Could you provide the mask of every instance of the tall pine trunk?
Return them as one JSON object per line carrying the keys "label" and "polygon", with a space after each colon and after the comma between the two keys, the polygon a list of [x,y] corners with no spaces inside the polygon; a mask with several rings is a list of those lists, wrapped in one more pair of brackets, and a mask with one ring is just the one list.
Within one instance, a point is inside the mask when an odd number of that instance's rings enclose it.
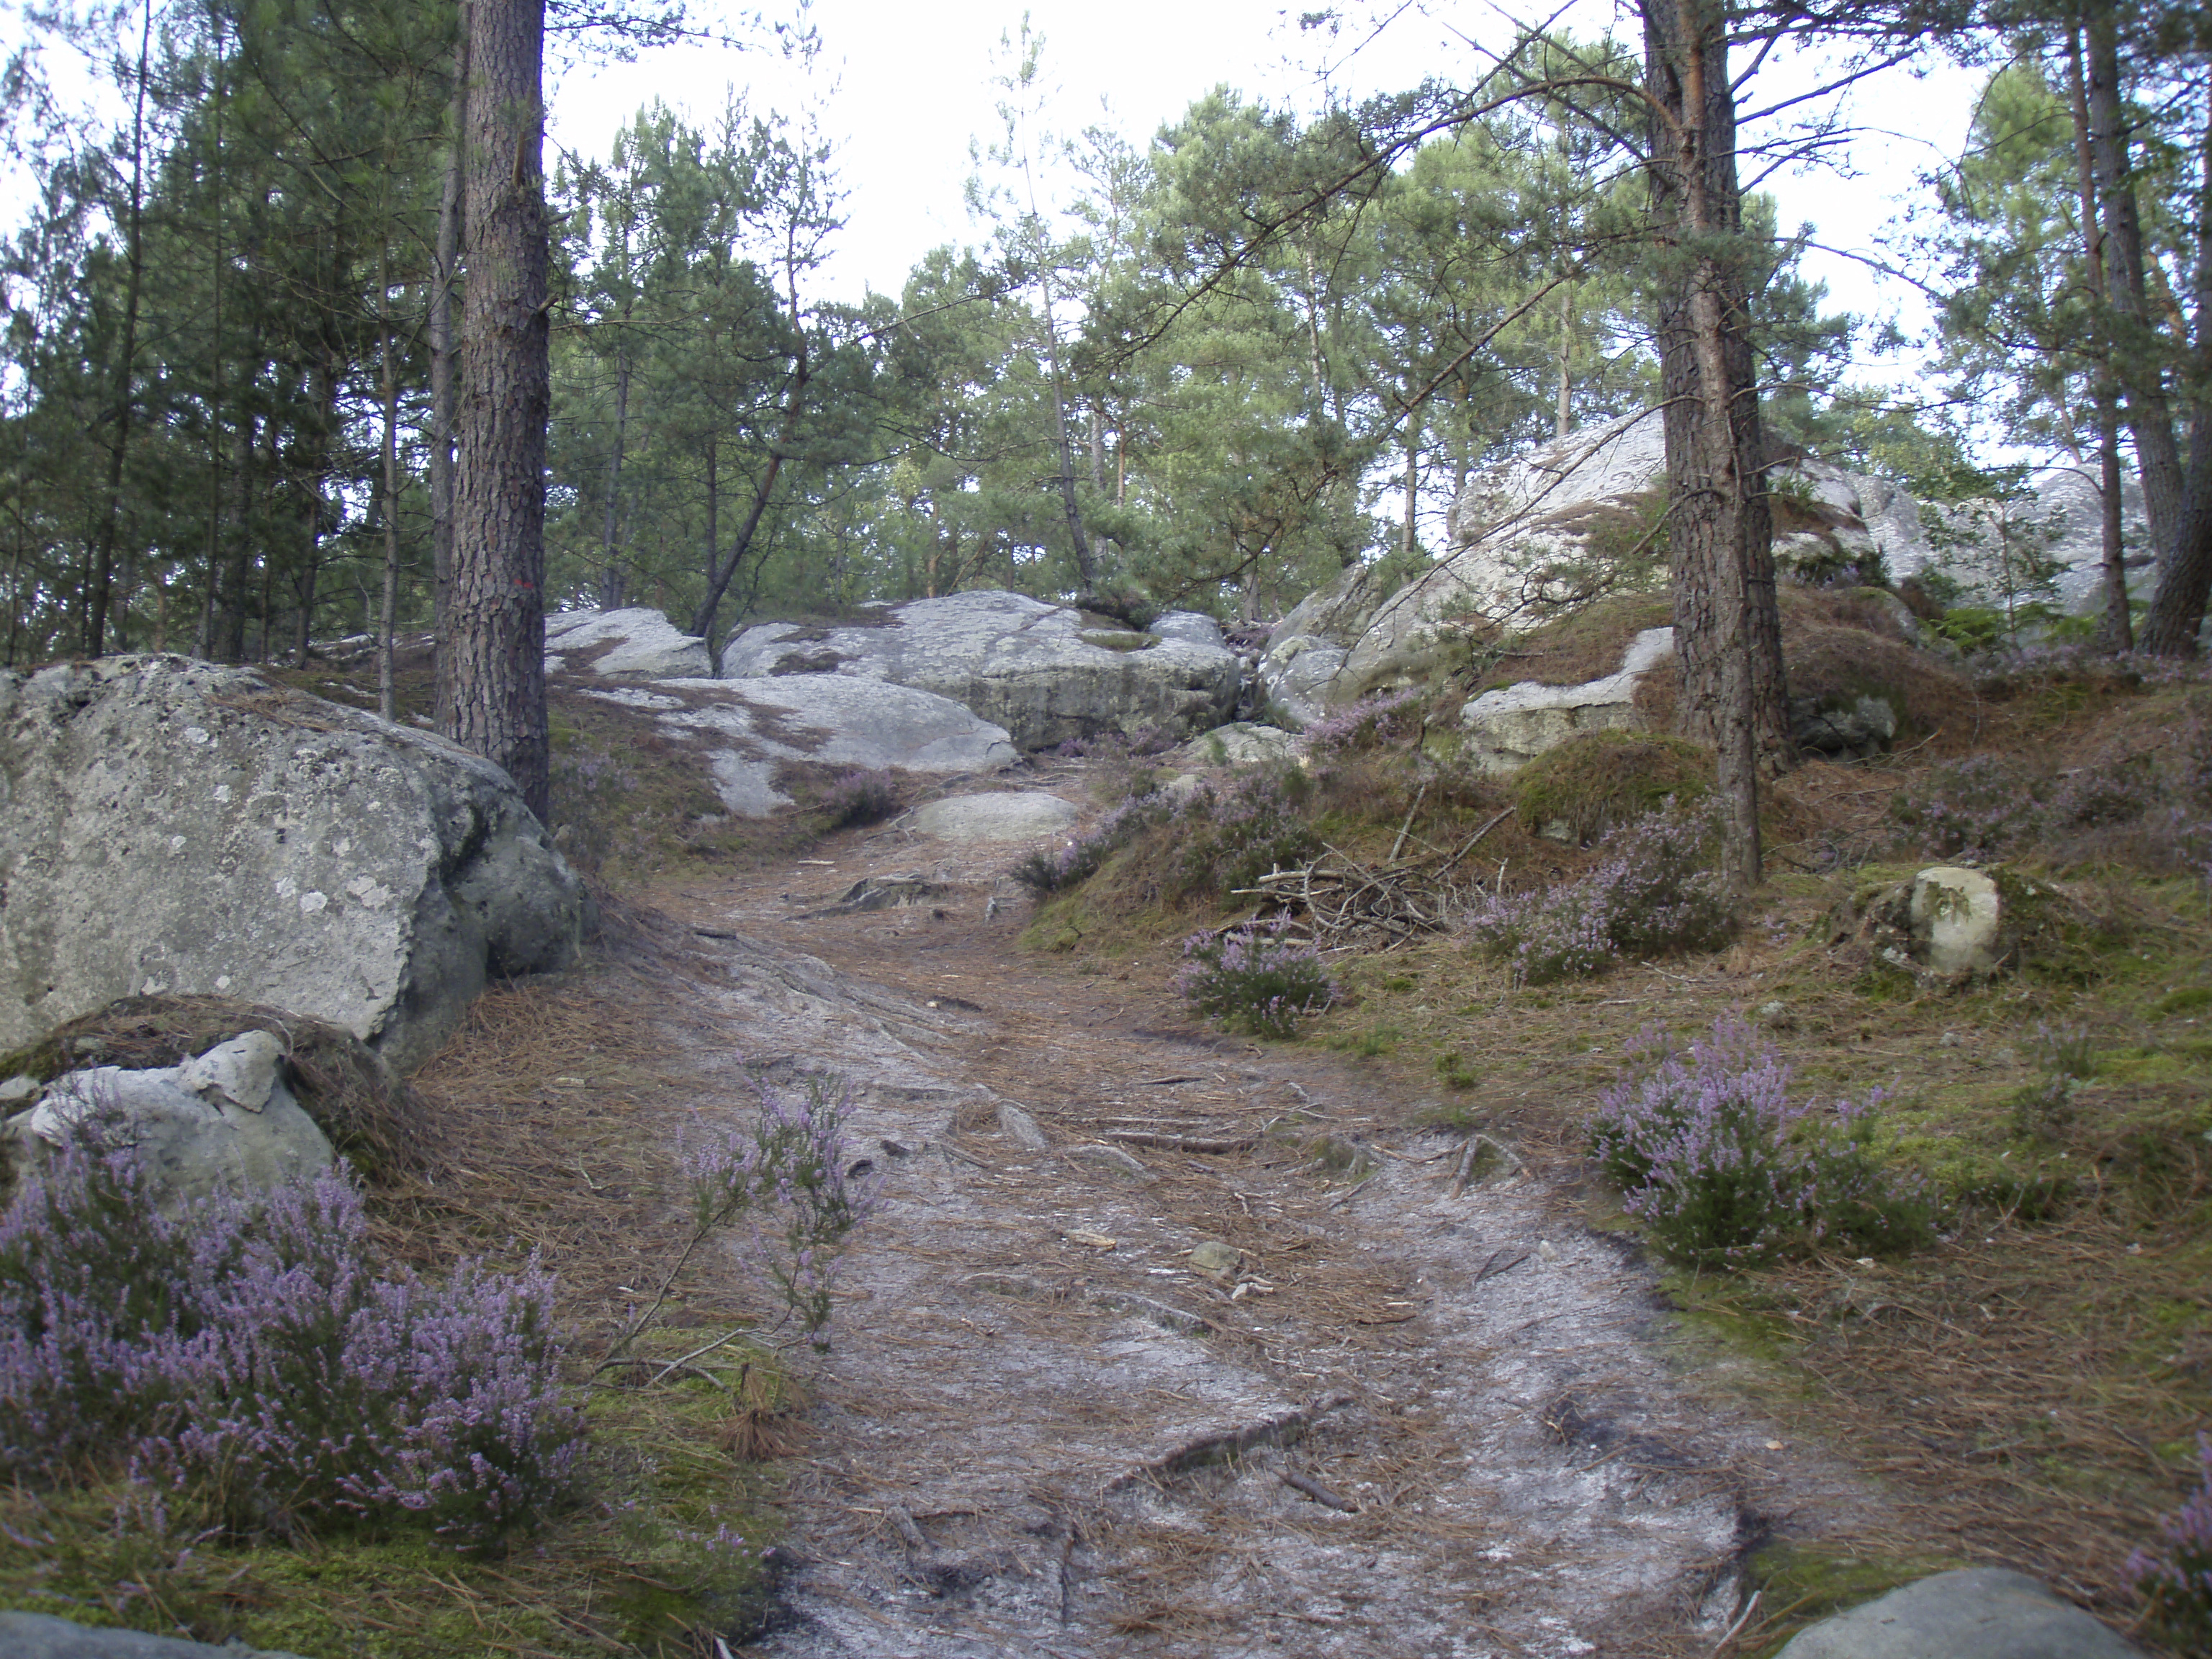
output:
{"label": "tall pine trunk", "polygon": [[2075,145],[2077,185],[2087,285],[2099,315],[2097,335],[2091,348],[2094,358],[2093,397],[2099,438],[2101,561],[2105,606],[2100,630],[2101,644],[2113,652],[2131,651],[2134,642],[2125,568],[2121,493],[2123,486],[2118,444],[2118,400],[2105,319],[2107,296],[2104,269],[2104,240],[2094,179],[2080,27],[2075,24],[2068,30],[2069,91]]}
{"label": "tall pine trunk", "polygon": [[1736,160],[1734,95],[1727,74],[1724,11],[1716,0],[1644,0],[1647,93],[1653,100],[1650,216],[1666,265],[1657,307],[1669,500],[1675,643],[1681,678],[1680,720],[1686,736],[1715,748],[1720,793],[1728,815],[1722,862],[1729,886],[1741,891],[1759,880],[1759,775],[1783,769],[1791,756],[1747,282]]}
{"label": "tall pine trunk", "polygon": [[550,813],[550,760],[544,665],[544,464],[550,401],[548,217],[544,197],[542,77],[544,0],[473,0],[471,9],[464,221],[467,270],[461,343],[453,562],[448,622],[453,703],[449,734],[465,747],[504,767],[541,821]]}
{"label": "tall pine trunk", "polygon": [[2165,561],[2142,632],[2143,648],[2154,654],[2176,657],[2195,656],[2212,587],[2212,91],[2208,91],[2204,125],[2200,140],[2194,307],[2194,360],[2190,368],[2195,387],[2191,407],[2189,467],[2170,560]]}
{"label": "tall pine trunk", "polygon": [[2146,284],[2142,239],[2121,93],[2117,22],[2109,3],[2090,9],[2086,32],[2088,59],[2085,102],[2105,253],[2104,284],[2113,329],[2110,342],[2140,471],[2147,514],[2161,574],[2169,563],[2184,511],[2185,480],[2170,404],[2163,384]]}
{"label": "tall pine trunk", "polygon": [[432,413],[428,465],[432,538],[433,619],[434,663],[434,718],[439,730],[451,730],[452,698],[448,617],[453,575],[455,514],[454,445],[457,422],[457,368],[453,309],[461,239],[465,189],[465,155],[467,140],[471,3],[461,0],[453,60],[453,77],[433,273],[428,287],[426,325],[428,343]]}

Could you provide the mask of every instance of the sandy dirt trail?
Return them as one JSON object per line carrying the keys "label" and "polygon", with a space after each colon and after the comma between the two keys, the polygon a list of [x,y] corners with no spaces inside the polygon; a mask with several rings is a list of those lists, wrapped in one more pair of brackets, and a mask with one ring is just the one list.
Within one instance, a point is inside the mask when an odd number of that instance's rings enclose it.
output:
{"label": "sandy dirt trail", "polygon": [[[1194,1028],[1152,971],[1088,976],[1016,951],[1027,903],[1003,878],[1025,847],[926,842],[896,830],[836,845],[834,860],[794,864],[682,896],[675,908],[726,962],[727,980],[708,986],[744,1053],[698,1056],[708,1093],[736,1100],[739,1060],[784,1078],[835,1071],[855,1085],[854,1152],[886,1172],[886,1200],[846,1259],[833,1351],[808,1367],[810,1438],[796,1457],[781,1628],[760,1650],[783,1656],[1102,1655],[1649,1656],[1713,1652],[1741,1607],[1740,1557],[1777,1516],[1850,1502],[1846,1483],[1695,1376],[1634,1252],[1580,1225],[1540,1175],[1487,1152],[1461,1182],[1462,1136],[1413,1128],[1419,1102],[1389,1098],[1352,1064],[1309,1045],[1259,1045]],[[859,881],[893,879],[894,908],[825,913]]]}

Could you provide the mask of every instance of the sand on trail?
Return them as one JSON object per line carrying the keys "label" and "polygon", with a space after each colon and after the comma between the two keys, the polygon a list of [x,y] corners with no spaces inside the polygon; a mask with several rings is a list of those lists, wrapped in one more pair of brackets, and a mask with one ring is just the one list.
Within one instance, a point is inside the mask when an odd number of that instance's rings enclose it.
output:
{"label": "sand on trail", "polygon": [[[757,1650],[787,1656],[1116,1655],[1656,1656],[1712,1652],[1741,1608],[1741,1558],[1778,1516],[1856,1504],[1849,1480],[1811,1449],[1793,1446],[1687,1368],[1648,1266],[1620,1238],[1588,1231],[1538,1172],[1488,1151],[1462,1186],[1461,1133],[1413,1128],[1418,1101],[1390,1098],[1353,1063],[1306,1044],[1258,1044],[1197,1028],[1150,972],[1086,975],[1015,948],[1029,904],[1005,878],[1023,845],[931,842],[896,829],[676,900],[727,975],[705,986],[740,1051],[696,1055],[705,1099],[742,1109],[741,1066],[786,1079],[835,1072],[854,1085],[853,1151],[884,1172],[885,1200],[844,1261],[831,1352],[797,1358],[813,1403],[793,1474],[777,1625]],[[859,882],[896,878],[870,908],[840,904]]]}

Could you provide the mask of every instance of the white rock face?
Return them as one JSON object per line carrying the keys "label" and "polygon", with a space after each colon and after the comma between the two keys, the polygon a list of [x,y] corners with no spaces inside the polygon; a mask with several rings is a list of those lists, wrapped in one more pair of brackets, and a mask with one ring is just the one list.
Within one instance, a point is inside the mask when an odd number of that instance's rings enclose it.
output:
{"label": "white rock face", "polygon": [[1998,889],[1990,877],[1978,871],[1954,866],[1935,866],[1919,871],[1912,884],[1909,914],[1915,957],[1929,974],[1942,977],[1985,976],[1996,971],[2002,953],[2002,909]]}
{"label": "white rock face", "polygon": [[920,833],[939,839],[957,842],[1003,842],[1031,840],[1059,835],[1075,824],[1079,814],[1074,805],[1047,793],[1025,791],[994,793],[957,797],[930,803],[916,812],[913,827]]}
{"label": "white rock face", "polygon": [[1640,730],[1644,723],[1633,702],[1636,687],[1645,673],[1673,654],[1673,629],[1664,627],[1639,631],[1625,652],[1621,667],[1614,674],[1575,686],[1547,686],[1530,681],[1484,693],[1464,705],[1461,720],[1467,735],[1465,754],[1478,769],[1495,775],[1513,772],[1539,755],[1583,732],[1601,730]]}
{"label": "white rock face", "polygon": [[1208,618],[1172,612],[1151,633],[1088,627],[1077,611],[1011,592],[975,591],[884,609],[882,624],[810,629],[787,623],[745,629],[725,647],[720,666],[726,678],[830,673],[914,688],[946,696],[1007,732],[1018,747],[1030,750],[1109,731],[1133,732],[1149,724],[1178,733],[1216,725],[1234,708],[1242,667]]}
{"label": "white rock face", "polygon": [[1006,734],[949,699],[906,686],[819,672],[739,679],[690,678],[661,681],[653,687],[592,692],[595,696],[650,711],[670,734],[702,745],[717,793],[731,813],[763,817],[793,802],[774,784],[778,763],[793,760],[867,769],[890,768],[922,772],[993,772],[1018,758]]}
{"label": "white rock face", "polygon": [[0,1047],[16,1047],[124,996],[216,994],[290,1009],[349,1029],[404,1070],[433,1053],[491,975],[555,970],[574,959],[589,900],[501,769],[436,737],[270,684],[257,673],[168,656],[137,655],[0,677]]}
{"label": "white rock face", "polygon": [[635,607],[608,611],[586,611],[551,613],[545,619],[547,669],[589,672],[603,676],[659,678],[712,677],[714,669],[705,640],[682,633],[659,610]]}
{"label": "white rock face", "polygon": [[176,1210],[225,1188],[243,1194],[325,1169],[336,1157],[329,1142],[279,1078],[283,1047],[270,1033],[256,1030],[229,1041],[179,1066],[142,1071],[106,1066],[70,1073],[55,1080],[36,1108],[9,1121],[5,1130],[12,1157],[37,1158],[44,1150],[88,1134],[107,1145],[135,1146],[166,1209]]}

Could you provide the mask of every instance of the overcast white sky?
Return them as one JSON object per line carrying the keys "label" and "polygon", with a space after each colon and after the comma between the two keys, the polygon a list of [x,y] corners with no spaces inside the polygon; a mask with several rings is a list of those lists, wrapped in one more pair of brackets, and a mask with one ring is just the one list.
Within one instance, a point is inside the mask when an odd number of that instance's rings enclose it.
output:
{"label": "overcast white sky", "polygon": [[[549,131],[555,143],[582,155],[603,155],[614,131],[641,105],[659,97],[702,122],[720,109],[728,86],[747,91],[756,106],[811,112],[823,133],[835,138],[849,222],[823,283],[829,295],[855,298],[867,285],[895,295],[916,258],[937,244],[981,240],[962,203],[972,138],[988,142],[998,131],[994,50],[1024,15],[1017,0],[821,0],[810,12],[823,48],[810,74],[764,53],[689,46],[652,54],[635,64],[595,64],[565,72],[554,86]],[[1025,9],[1045,43],[1043,82],[1057,90],[1048,124],[1068,133],[1103,121],[1140,144],[1217,82],[1279,103],[1311,108],[1328,85],[1352,96],[1410,88],[1426,76],[1472,80],[1485,66],[1477,45],[1509,40],[1513,27],[1504,9],[1473,1],[1404,4],[1379,32],[1348,24],[1332,38],[1297,29],[1298,10],[1257,0],[1035,0]],[[1826,170],[1770,179],[1788,227],[1810,219],[1825,242],[1870,252],[1921,171],[1960,150],[1982,74],[1942,67],[1921,79],[1898,69],[1861,85],[1851,108],[1870,131],[1853,145],[1854,179]],[[1814,253],[1807,263],[1843,305],[1864,314],[1899,310],[1909,328],[1925,315],[1912,290],[1845,259]],[[1747,111],[1815,83],[1816,64],[1771,61],[1743,94]],[[1636,18],[1599,0],[1577,0],[1565,22],[1586,38],[1611,27],[1636,41]]]}

